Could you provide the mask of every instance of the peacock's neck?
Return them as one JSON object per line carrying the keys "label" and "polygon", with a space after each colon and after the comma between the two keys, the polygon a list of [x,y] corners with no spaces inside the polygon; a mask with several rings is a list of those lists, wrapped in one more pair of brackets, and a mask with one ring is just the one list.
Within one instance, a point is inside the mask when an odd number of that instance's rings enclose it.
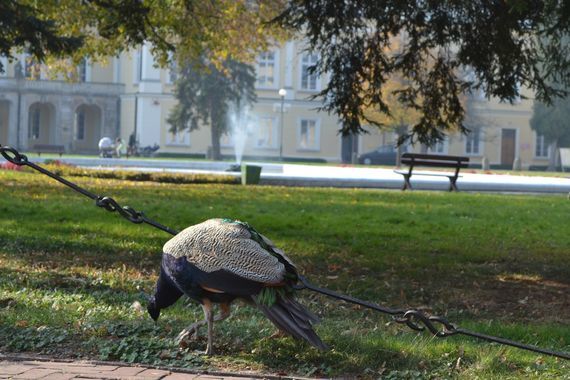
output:
{"label": "peacock's neck", "polygon": [[170,306],[176,302],[183,294],[172,282],[161,264],[161,269],[159,277],[157,281],[155,295],[154,294],[155,302],[156,306],[160,309]]}

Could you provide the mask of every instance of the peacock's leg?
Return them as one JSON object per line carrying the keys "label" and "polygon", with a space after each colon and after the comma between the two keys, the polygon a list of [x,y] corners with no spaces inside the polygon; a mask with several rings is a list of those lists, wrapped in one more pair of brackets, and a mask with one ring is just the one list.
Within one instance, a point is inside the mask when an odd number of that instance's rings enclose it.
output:
{"label": "peacock's leg", "polygon": [[208,355],[212,355],[213,351],[213,330],[214,318],[211,304],[209,303],[204,303],[202,306],[205,315],[205,319],[207,322],[208,331],[207,342],[207,346],[205,354]]}
{"label": "peacock's leg", "polygon": [[[177,342],[180,344],[188,337],[193,335],[197,336],[199,328],[207,324],[209,322],[205,319],[194,323],[187,328],[181,331],[177,338]],[[216,315],[213,319],[214,322],[220,321],[224,320],[230,316],[230,306],[228,303],[220,304],[220,314]],[[204,304],[208,303],[211,310],[211,304],[209,301],[205,300]],[[204,309],[205,317],[207,312]]]}

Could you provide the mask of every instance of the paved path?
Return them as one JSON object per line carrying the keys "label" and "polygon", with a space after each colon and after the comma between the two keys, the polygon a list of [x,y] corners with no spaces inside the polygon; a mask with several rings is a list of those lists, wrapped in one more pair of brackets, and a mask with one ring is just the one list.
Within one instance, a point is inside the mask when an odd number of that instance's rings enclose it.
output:
{"label": "paved path", "polygon": [[[125,379],[158,380],[241,380],[254,378],[240,375],[210,374],[189,373],[189,371],[183,372],[176,370],[157,369],[139,366],[130,366],[124,363],[107,363],[84,361],[52,361],[44,360],[4,358],[0,357],[0,379],[31,379],[54,380],[83,379]],[[259,380],[262,377],[254,377]]]}
{"label": "paved path", "polygon": [[[403,177],[391,169],[359,166],[355,167],[348,165],[340,166],[308,165],[253,162],[253,165],[262,166],[261,185],[345,187],[400,189],[403,184]],[[475,191],[539,193],[566,194],[570,193],[570,180],[567,173],[559,173],[561,177],[549,177],[496,174],[474,174],[465,169],[456,183],[460,191]],[[79,166],[112,170],[116,169],[140,171],[191,173],[205,173],[231,175],[239,176],[240,173],[224,171],[230,167],[230,162],[193,161],[173,160],[113,159],[65,157],[60,160]],[[411,178],[412,188],[419,190],[447,190],[449,183],[448,178],[419,175],[421,171]],[[43,162],[43,157],[30,156],[31,161]]]}

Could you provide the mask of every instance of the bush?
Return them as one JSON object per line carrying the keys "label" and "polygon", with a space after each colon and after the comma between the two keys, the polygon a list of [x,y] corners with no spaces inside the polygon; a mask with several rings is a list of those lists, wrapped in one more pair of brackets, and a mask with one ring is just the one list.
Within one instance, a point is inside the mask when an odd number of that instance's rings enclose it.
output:
{"label": "bush", "polygon": [[62,163],[58,161],[51,161],[45,165],[45,168],[61,176],[68,177],[88,177],[106,179],[115,179],[133,181],[146,181],[166,183],[187,184],[204,184],[208,183],[225,184],[238,184],[240,178],[228,175],[198,174],[168,173],[162,172],[157,173],[122,170],[110,170],[90,169],[82,168]]}
{"label": "bush", "polygon": [[0,165],[0,169],[7,170],[11,170],[18,171],[22,170],[22,166],[17,165],[7,161],[8,162],[5,162]]}

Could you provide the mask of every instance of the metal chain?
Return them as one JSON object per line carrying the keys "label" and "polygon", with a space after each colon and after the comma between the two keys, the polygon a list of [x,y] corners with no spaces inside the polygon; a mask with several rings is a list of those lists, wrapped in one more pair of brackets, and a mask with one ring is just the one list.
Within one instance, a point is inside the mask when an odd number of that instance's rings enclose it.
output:
{"label": "metal chain", "polygon": [[[409,310],[388,308],[372,303],[360,300],[356,298],[340,294],[325,288],[320,288],[312,284],[304,276],[299,276],[299,280],[302,284],[295,287],[298,290],[307,289],[324,295],[368,308],[392,316],[394,321],[398,323],[405,324],[414,331],[423,331],[427,330],[436,337],[440,338],[444,338],[455,335],[464,335],[487,341],[515,347],[521,349],[569,360],[570,360],[570,354],[565,352],[558,352],[498,337],[483,334],[460,328],[443,317],[437,316],[428,316],[420,310],[413,309]],[[436,327],[436,323],[442,326],[440,328]]]}
{"label": "metal chain", "polygon": [[[460,328],[440,316],[428,316],[420,310],[413,309],[409,310],[388,308],[349,296],[340,294],[328,289],[318,287],[312,284],[303,276],[298,276],[301,284],[294,286],[297,290],[306,289],[334,298],[358,305],[386,314],[391,315],[396,323],[405,324],[411,329],[417,331],[423,331],[427,330],[436,337],[443,338],[460,334],[483,340],[556,357],[570,360],[570,354],[540,348],[532,345],[528,345],[502,338],[483,334]],[[178,232],[146,217],[143,212],[138,211],[128,206],[122,206],[111,197],[96,195],[65,179],[29,161],[26,155],[19,153],[16,149],[6,146],[0,146],[0,154],[11,163],[21,166],[26,165],[52,178],[95,201],[97,206],[111,212],[117,212],[126,219],[137,224],[145,223],[175,236]],[[436,323],[442,327],[437,328]]]}
{"label": "metal chain", "polygon": [[124,218],[133,223],[139,224],[144,223],[148,224],[163,231],[175,235],[179,232],[146,217],[142,211],[138,211],[131,207],[127,206],[121,206],[114,198],[107,196],[100,196],[89,191],[30,161],[26,155],[20,153],[14,148],[7,146],[0,146],[0,153],[5,159],[14,164],[20,166],[28,166],[54,179],[78,192],[87,197],[95,201],[95,205],[111,212],[116,212]]}

